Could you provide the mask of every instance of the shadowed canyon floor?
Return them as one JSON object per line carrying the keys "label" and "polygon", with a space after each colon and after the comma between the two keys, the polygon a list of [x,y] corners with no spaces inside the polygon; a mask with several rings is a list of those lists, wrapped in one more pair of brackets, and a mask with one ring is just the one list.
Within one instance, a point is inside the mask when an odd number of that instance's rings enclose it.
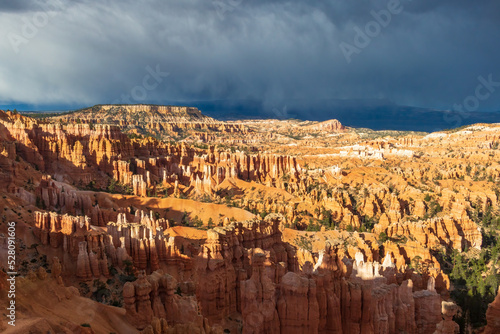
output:
{"label": "shadowed canyon floor", "polygon": [[251,120],[223,122],[203,115],[197,108],[141,105],[101,105],[58,116],[40,115],[36,119],[0,110],[0,249],[1,272],[0,299],[3,305],[9,303],[6,270],[8,242],[8,222],[16,222],[17,287],[16,292],[16,327],[9,326],[5,315],[0,322],[0,329],[8,333],[341,333],[450,333],[467,332],[496,333],[500,328],[500,297],[497,293],[500,280],[500,150],[500,124],[478,124],[449,131],[426,133],[345,128],[338,120],[319,122],[292,120]]}

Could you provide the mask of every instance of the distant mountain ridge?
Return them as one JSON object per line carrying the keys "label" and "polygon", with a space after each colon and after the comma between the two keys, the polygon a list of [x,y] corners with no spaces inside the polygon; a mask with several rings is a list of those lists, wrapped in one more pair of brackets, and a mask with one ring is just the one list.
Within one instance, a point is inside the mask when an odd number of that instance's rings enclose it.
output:
{"label": "distant mountain ridge", "polygon": [[196,107],[178,106],[166,106],[143,104],[135,105],[97,105],[92,107],[81,109],[60,117],[66,119],[94,120],[98,119],[102,121],[114,123],[119,122],[127,122],[136,121],[142,123],[146,123],[155,122],[159,123],[168,122],[174,122],[178,123],[187,122],[216,123],[216,120],[208,116],[202,114]]}
{"label": "distant mountain ridge", "polygon": [[398,105],[386,100],[343,100],[328,99],[319,100],[312,104],[299,100],[293,100],[276,107],[267,107],[261,102],[254,100],[235,100],[201,101],[189,103],[198,108],[208,115],[221,120],[253,119],[282,119],[293,118],[320,122],[332,119],[336,119],[346,126],[358,128],[367,128],[375,130],[390,130],[431,132],[479,123],[500,123],[500,112],[474,112],[462,113],[455,111],[449,111]]}
{"label": "distant mountain ridge", "polygon": [[210,117],[203,114],[196,107],[178,106],[165,106],[145,104],[139,104],[135,105],[98,105],[55,116],[51,115],[55,120],[71,123],[107,124],[119,126],[126,133],[132,135],[148,135],[167,140],[180,140],[190,136],[194,136],[204,134],[208,131],[214,131],[220,133],[224,133],[229,132],[234,133],[246,131],[245,127],[237,124],[228,124]]}
{"label": "distant mountain ridge", "polygon": [[[358,128],[368,128],[374,130],[390,130],[431,132],[479,123],[500,123],[500,112],[476,112],[464,113],[398,105],[386,100],[347,100],[326,99],[318,100],[313,103],[303,100],[292,100],[281,105],[271,106],[258,100],[227,100],[179,102],[169,101],[170,105],[164,106],[148,104],[126,105],[98,105],[77,110],[60,117],[67,119],[76,118],[83,120],[97,119],[117,124],[121,121],[126,123],[135,122],[141,123],[148,122],[158,123],[185,122],[217,123],[228,120],[261,119],[298,119],[323,122],[332,119],[336,119],[346,126]],[[183,108],[182,105],[191,105]]]}

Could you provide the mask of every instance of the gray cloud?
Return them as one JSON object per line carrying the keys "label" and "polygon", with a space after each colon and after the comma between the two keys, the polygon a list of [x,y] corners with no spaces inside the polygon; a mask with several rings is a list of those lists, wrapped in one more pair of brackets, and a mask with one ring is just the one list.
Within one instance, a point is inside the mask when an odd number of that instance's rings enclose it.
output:
{"label": "gray cloud", "polygon": [[[0,33],[0,104],[26,103],[37,105],[81,105],[113,102],[143,83],[147,66],[171,73],[155,89],[147,91],[146,100],[140,102],[162,103],[181,100],[242,99],[262,100],[266,108],[282,108],[288,101],[299,99],[313,103],[322,99],[388,99],[396,103],[448,109],[475,91],[478,76],[491,74],[500,82],[499,47],[497,42],[500,36],[500,4],[492,1],[442,0],[400,1],[404,8],[401,14],[392,16],[391,23],[347,64],[340,46],[340,42],[353,43],[356,26],[362,28],[373,18],[369,12],[385,9],[389,1],[380,0],[360,1],[333,0],[316,3],[304,0],[292,1],[235,0],[137,1],[67,1],[59,0],[63,4],[47,14],[47,22],[42,20],[43,10],[39,3],[20,1],[0,5],[0,19],[3,24]],[[481,103],[480,110],[500,109],[500,91]],[[28,22],[37,23],[36,32],[27,37],[22,34]]]}
{"label": "gray cloud", "polygon": [[4,1],[0,3],[0,12],[23,12],[31,10],[36,3],[33,3],[33,1],[27,0],[19,0],[15,1]]}

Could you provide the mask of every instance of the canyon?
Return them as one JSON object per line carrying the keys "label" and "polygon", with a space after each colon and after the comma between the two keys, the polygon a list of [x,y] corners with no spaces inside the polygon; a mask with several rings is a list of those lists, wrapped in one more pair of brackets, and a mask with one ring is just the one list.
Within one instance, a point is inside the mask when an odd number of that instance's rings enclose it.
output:
{"label": "canyon", "polygon": [[[294,120],[259,120],[217,121],[190,107],[139,105],[100,105],[57,116],[30,117],[0,110],[0,201],[2,205],[0,235],[2,267],[7,261],[7,222],[16,222],[18,298],[18,326],[10,329],[3,317],[0,328],[7,333],[47,332],[62,333],[345,333],[455,333],[467,331],[492,333],[499,328],[499,253],[498,232],[500,225],[500,124],[481,124],[433,133],[370,130],[345,127],[337,120],[318,122]],[[471,283],[466,278],[467,263],[481,264],[483,285],[473,289],[474,296],[466,298]],[[480,297],[485,300],[474,311],[467,307]],[[0,300],[7,301],[7,285],[1,285]]]}

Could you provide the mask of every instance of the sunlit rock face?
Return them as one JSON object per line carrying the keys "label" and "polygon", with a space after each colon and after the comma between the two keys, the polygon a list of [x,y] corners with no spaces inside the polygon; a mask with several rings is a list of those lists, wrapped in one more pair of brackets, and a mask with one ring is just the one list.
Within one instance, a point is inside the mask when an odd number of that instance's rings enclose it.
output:
{"label": "sunlit rock face", "polygon": [[489,304],[486,315],[487,325],[484,330],[483,334],[490,334],[497,333],[500,328],[500,288],[494,301],[490,304]]}

